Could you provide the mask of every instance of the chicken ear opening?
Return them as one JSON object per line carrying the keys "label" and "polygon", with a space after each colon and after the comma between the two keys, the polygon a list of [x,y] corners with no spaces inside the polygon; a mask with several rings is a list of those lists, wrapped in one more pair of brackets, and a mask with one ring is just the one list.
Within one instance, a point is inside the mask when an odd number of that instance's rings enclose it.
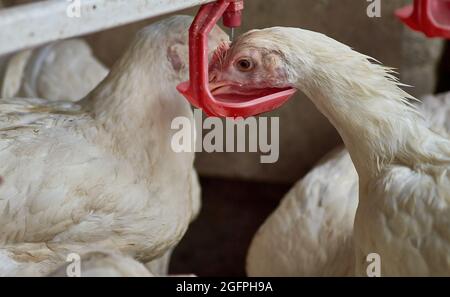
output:
{"label": "chicken ear opening", "polygon": [[167,57],[172,67],[176,72],[180,72],[182,69],[186,68],[186,64],[182,61],[188,61],[188,53],[186,49],[186,46],[178,43],[168,47],[167,52]]}

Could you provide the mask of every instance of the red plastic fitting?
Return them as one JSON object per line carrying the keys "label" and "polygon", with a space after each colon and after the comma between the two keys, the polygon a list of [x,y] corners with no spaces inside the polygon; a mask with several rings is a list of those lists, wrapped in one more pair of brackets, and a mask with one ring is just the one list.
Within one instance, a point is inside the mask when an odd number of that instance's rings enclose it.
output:
{"label": "red plastic fitting", "polygon": [[243,1],[239,0],[219,0],[202,6],[201,7],[189,30],[189,68],[190,80],[182,83],[177,86],[177,90],[194,106],[200,108],[209,116],[230,117],[246,117],[255,115],[270,111],[277,108],[286,102],[297,90],[290,88],[282,90],[277,90],[270,94],[259,98],[250,99],[236,98],[233,102],[216,100],[210,92],[209,88],[208,35],[222,16],[228,11],[228,13],[224,20],[227,25],[233,27],[240,24],[240,17],[243,6]]}
{"label": "red plastic fitting", "polygon": [[231,28],[233,28],[240,27],[242,23],[242,12],[244,8],[244,4],[243,0],[239,0],[231,2],[225,11],[223,17],[223,22],[224,26]]}
{"label": "red plastic fitting", "polygon": [[397,17],[404,23],[412,29],[416,31],[422,32],[428,37],[438,37],[450,39],[450,0],[414,0],[414,3],[399,9],[395,12]]}

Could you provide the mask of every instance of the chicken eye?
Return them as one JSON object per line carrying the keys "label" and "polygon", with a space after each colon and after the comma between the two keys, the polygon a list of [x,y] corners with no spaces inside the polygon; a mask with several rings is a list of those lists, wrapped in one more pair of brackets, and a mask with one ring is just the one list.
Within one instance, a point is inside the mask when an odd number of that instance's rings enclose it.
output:
{"label": "chicken eye", "polygon": [[253,69],[254,68],[254,64],[253,61],[249,58],[240,58],[236,63],[237,69],[242,72],[247,72]]}

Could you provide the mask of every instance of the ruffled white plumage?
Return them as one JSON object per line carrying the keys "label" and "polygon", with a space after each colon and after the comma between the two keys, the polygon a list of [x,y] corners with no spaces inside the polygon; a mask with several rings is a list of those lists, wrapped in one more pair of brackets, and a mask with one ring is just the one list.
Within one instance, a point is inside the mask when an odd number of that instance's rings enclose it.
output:
{"label": "ruffled white plumage", "polygon": [[[251,276],[349,276],[354,274],[353,224],[358,202],[358,176],[347,150],[339,148],[327,155],[317,166],[295,185],[283,199],[280,205],[263,224],[255,235],[249,249],[247,260],[247,273]],[[437,130],[450,131],[450,92],[436,96],[429,95],[423,98],[420,107],[429,122],[430,126]]]}
{"label": "ruffled white plumage", "polygon": [[[183,62],[187,56],[187,29],[192,21],[191,17],[178,16],[166,20],[142,30],[122,59],[114,66],[109,75],[88,97],[78,103],[60,102],[29,98],[2,99],[0,103],[0,153],[2,184],[0,188],[0,234],[1,254],[10,269],[1,271],[3,275],[44,275],[64,261],[67,254],[96,250],[118,251],[144,262],[157,258],[172,248],[182,237],[190,221],[198,211],[198,197],[197,180],[193,173],[193,153],[174,153],[170,148],[171,131],[169,122],[176,116],[184,116],[192,119],[192,113],[188,104],[175,90],[176,83],[186,78],[187,69],[178,65],[174,72],[169,55],[182,55],[178,58]],[[215,28],[210,41],[213,47],[227,39],[226,34]]]}

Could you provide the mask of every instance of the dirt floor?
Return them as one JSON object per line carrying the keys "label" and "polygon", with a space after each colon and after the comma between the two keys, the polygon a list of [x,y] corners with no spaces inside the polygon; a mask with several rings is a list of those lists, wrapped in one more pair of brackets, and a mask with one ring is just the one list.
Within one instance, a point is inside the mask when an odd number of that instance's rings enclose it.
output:
{"label": "dirt floor", "polygon": [[251,240],[258,228],[272,211],[276,208],[280,200],[291,186],[285,185],[260,183],[208,178],[201,178],[201,184],[203,192],[203,205],[199,217],[193,222],[185,236],[176,249],[172,258],[170,270],[171,274],[193,273],[199,276],[245,276],[245,259],[247,250]]}

